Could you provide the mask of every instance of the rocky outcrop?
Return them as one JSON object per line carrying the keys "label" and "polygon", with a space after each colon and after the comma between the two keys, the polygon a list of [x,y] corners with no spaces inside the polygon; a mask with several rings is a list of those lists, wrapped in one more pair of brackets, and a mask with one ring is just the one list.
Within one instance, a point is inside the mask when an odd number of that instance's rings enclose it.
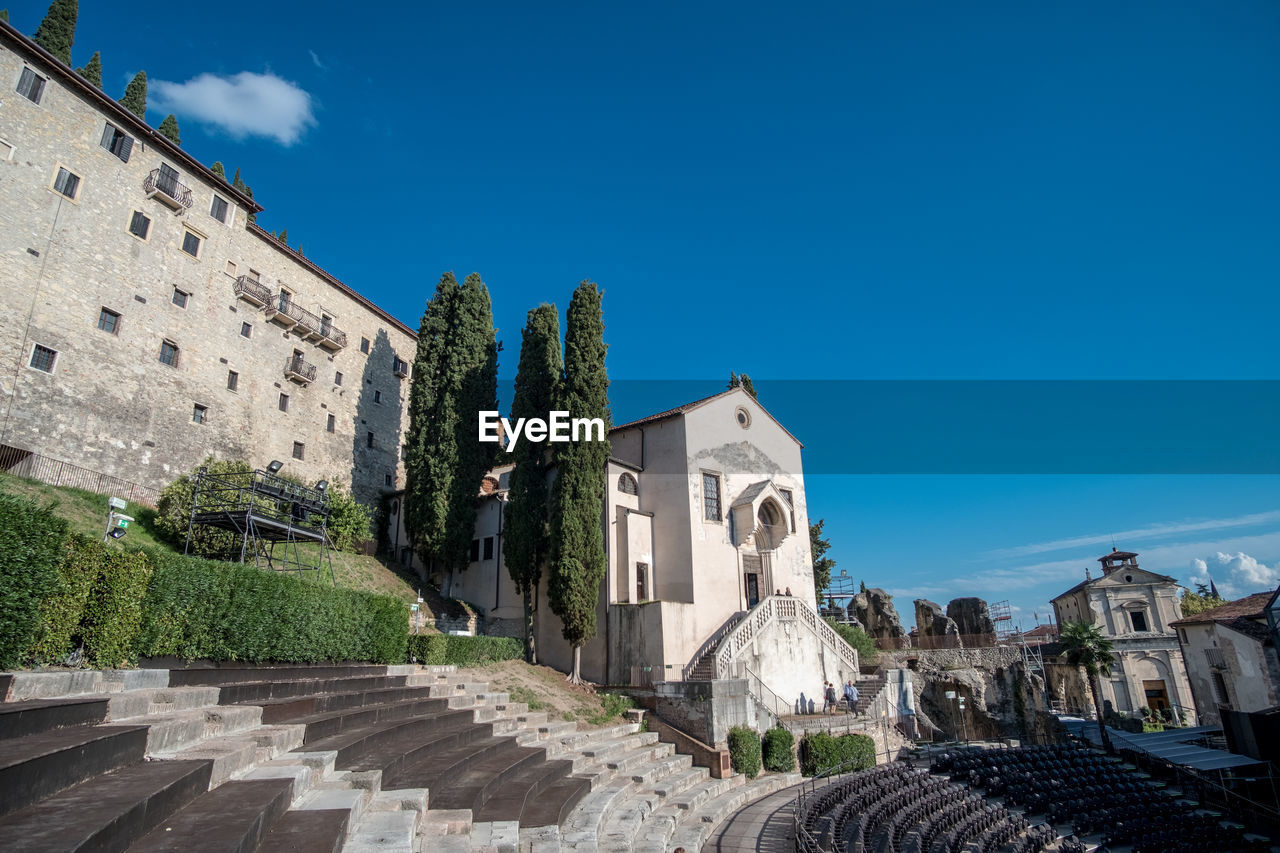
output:
{"label": "rocky outcrop", "polygon": [[977,597],[955,598],[948,604],[946,616],[955,622],[961,636],[994,636],[996,632],[986,601]]}
{"label": "rocky outcrop", "polygon": [[958,628],[955,621],[945,614],[940,604],[924,599],[918,599],[914,601],[917,631],[916,638],[916,645],[923,649],[950,648],[959,648],[961,644]]}
{"label": "rocky outcrop", "polygon": [[908,646],[907,632],[903,627],[889,594],[881,588],[871,588],[854,596],[849,608],[849,615],[874,639],[884,641],[885,648],[902,648]]}

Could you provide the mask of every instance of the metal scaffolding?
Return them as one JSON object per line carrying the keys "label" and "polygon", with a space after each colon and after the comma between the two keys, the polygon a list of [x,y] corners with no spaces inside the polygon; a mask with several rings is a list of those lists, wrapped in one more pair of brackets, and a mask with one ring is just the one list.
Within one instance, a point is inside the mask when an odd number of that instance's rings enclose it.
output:
{"label": "metal scaffolding", "polygon": [[[326,483],[322,482],[315,487],[307,487],[267,471],[216,473],[202,467],[197,473],[193,486],[192,508],[184,553],[190,553],[197,525],[226,531],[235,542],[231,552],[221,555],[235,559],[234,548],[238,546],[238,561],[245,564],[251,554],[257,567],[276,571],[303,573],[314,572],[318,580],[327,577],[336,586],[326,528],[330,510]],[[317,547],[303,550],[300,545],[313,542]]]}

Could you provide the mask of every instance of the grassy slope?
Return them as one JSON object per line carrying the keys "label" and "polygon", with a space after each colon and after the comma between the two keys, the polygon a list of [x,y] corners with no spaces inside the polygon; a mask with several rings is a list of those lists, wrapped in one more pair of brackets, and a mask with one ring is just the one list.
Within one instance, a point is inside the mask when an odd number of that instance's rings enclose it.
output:
{"label": "grassy slope", "polygon": [[[0,491],[29,498],[41,504],[53,502],[52,513],[69,521],[74,531],[86,535],[104,535],[108,509],[107,496],[72,488],[53,487],[40,482],[0,473]],[[416,590],[401,576],[390,570],[374,557],[337,552],[332,553],[332,562],[337,585],[391,595],[409,602],[416,601]],[[125,512],[135,518],[121,544],[127,547],[149,546],[172,548],[170,544],[160,539],[154,528],[155,510],[131,502]]]}

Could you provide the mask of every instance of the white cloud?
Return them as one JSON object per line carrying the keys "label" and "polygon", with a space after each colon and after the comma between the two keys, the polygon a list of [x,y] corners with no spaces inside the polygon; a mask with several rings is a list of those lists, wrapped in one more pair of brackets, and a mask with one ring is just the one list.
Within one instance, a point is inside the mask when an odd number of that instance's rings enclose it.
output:
{"label": "white cloud", "polygon": [[1280,509],[1231,518],[1149,525],[1145,527],[1103,534],[1094,534],[989,551],[981,556],[985,558],[998,558],[1017,557],[1087,546],[1092,546],[1170,536],[1191,532],[1216,530],[1233,527],[1268,524],[1280,521]]}
{"label": "white cloud", "polygon": [[328,66],[324,64],[314,49],[308,49],[308,52],[315,66],[321,70],[328,70]]}
{"label": "white cloud", "polygon": [[1255,558],[1242,552],[1231,554],[1219,552],[1211,559],[1194,558],[1191,562],[1191,580],[1193,584],[1209,584],[1211,577],[1223,598],[1232,599],[1274,588],[1280,581],[1280,563],[1271,568]]}
{"label": "white cloud", "polygon": [[206,72],[184,83],[154,80],[150,87],[158,109],[222,129],[237,139],[252,136],[272,138],[286,146],[294,144],[305,130],[316,123],[312,111],[312,96],[294,83],[269,73],[241,72],[232,76],[222,77]]}

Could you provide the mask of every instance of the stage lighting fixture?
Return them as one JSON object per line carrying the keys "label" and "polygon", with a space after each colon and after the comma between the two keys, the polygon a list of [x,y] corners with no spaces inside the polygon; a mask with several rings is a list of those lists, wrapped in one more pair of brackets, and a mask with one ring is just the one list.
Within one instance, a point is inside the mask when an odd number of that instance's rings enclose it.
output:
{"label": "stage lighting fixture", "polygon": [[274,460],[269,463],[266,470],[273,475],[278,473],[283,466],[283,463],[278,460]]}
{"label": "stage lighting fixture", "polygon": [[108,536],[113,539],[120,539],[128,533],[127,529],[122,527],[116,527],[109,531]]}
{"label": "stage lighting fixture", "polygon": [[320,492],[325,492],[329,484],[327,480],[321,480],[316,484],[315,489]]}

